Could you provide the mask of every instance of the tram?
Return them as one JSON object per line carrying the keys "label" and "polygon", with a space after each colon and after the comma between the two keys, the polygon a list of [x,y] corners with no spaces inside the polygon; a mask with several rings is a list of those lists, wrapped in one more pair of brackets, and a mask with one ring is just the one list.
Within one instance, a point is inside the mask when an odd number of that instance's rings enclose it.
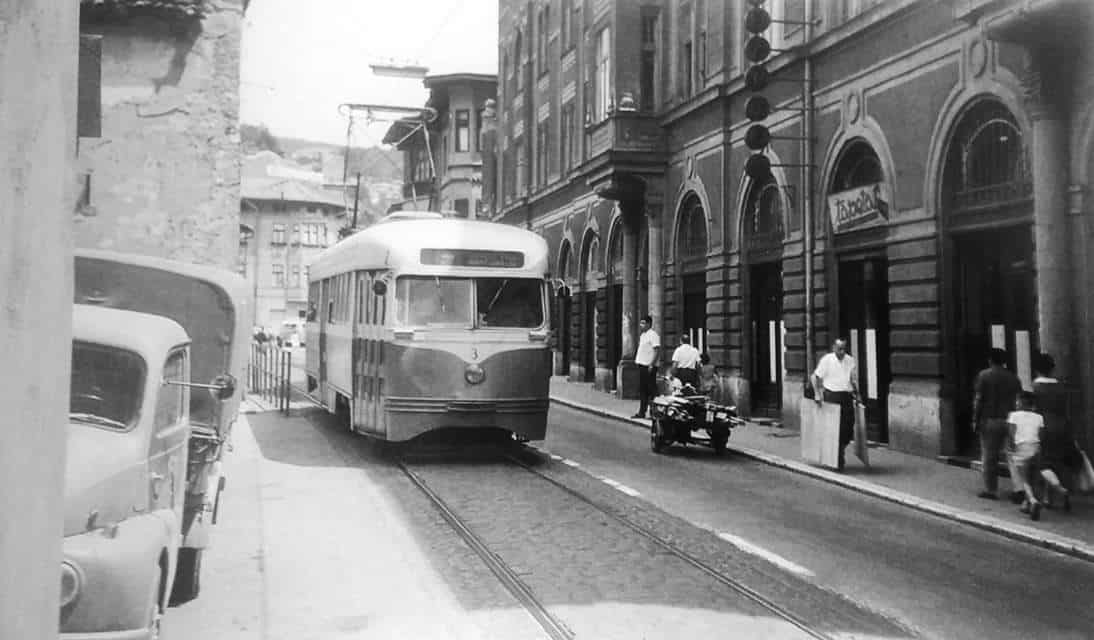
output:
{"label": "tram", "polygon": [[309,269],[309,307],[306,326],[306,372],[309,391],[332,413],[344,414],[352,431],[385,441],[404,442],[431,431],[443,429],[495,429],[511,432],[517,440],[543,440],[546,431],[550,370],[547,244],[540,236],[514,226],[446,217],[433,212],[397,212],[331,247],[313,261]]}

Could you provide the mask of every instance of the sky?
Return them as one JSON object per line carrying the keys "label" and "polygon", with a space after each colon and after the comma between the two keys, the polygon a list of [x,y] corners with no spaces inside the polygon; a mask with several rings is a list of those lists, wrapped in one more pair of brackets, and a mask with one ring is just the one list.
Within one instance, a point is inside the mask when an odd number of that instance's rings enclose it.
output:
{"label": "sky", "polygon": [[[346,144],[348,120],[339,113],[338,106],[346,102],[422,107],[428,96],[419,79],[376,77],[368,64],[388,60],[417,63],[429,68],[428,74],[465,73],[497,73],[497,0],[274,0],[251,0],[244,21],[241,67],[241,122],[248,124],[265,124],[275,136],[304,138],[336,144]],[[357,120],[352,137],[353,146],[371,146],[379,142],[390,123],[367,123]]]}

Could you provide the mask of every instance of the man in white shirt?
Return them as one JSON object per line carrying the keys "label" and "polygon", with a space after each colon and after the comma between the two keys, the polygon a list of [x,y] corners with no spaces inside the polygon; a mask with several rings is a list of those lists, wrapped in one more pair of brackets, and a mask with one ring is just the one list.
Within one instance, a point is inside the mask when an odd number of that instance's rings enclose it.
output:
{"label": "man in white shirt", "polygon": [[832,351],[821,358],[813,374],[814,397],[819,406],[823,401],[837,404],[841,406],[840,416],[838,470],[843,470],[845,463],[844,448],[853,440],[855,416],[854,402],[858,401],[857,376],[857,368],[854,358],[846,353],[846,340],[838,339],[833,343]]}
{"label": "man in white shirt", "polygon": [[691,384],[693,388],[699,389],[699,380],[700,352],[690,344],[690,338],[686,333],[680,336],[680,344],[674,351],[671,358],[675,377],[679,379],[682,384]]}
{"label": "man in white shirt", "polygon": [[656,393],[656,378],[658,357],[661,345],[659,335],[652,329],[652,316],[646,315],[641,320],[639,326],[641,331],[635,357],[635,361],[639,368],[640,378],[640,409],[632,418],[645,418],[647,408]]}

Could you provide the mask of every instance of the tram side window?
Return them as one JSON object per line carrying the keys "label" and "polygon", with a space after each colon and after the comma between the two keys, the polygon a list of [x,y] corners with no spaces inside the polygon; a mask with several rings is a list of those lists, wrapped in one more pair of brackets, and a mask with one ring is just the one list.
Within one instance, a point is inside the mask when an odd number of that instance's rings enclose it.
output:
{"label": "tram side window", "polygon": [[511,327],[532,328],[541,326],[544,320],[543,295],[543,281],[538,279],[524,278],[481,278],[476,280],[476,297],[478,316],[478,327]]}
{"label": "tram side window", "polygon": [[324,298],[327,306],[326,314],[328,323],[334,323],[334,310],[335,306],[334,295],[334,279],[332,278],[324,281],[324,288],[325,294]]}
{"label": "tram side window", "polygon": [[306,321],[311,322],[317,321],[318,319],[317,315],[320,298],[320,286],[318,282],[311,282],[308,286],[308,310],[306,318]]}

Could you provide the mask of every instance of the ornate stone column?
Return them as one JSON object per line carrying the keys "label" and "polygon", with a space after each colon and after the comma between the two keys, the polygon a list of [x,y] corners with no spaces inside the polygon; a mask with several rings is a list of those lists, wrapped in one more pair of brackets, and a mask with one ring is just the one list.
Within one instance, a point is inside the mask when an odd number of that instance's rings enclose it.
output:
{"label": "ornate stone column", "polygon": [[1032,68],[1023,80],[1029,110],[1033,124],[1030,152],[1034,198],[1034,236],[1039,339],[1041,350],[1052,354],[1057,360],[1057,375],[1066,378],[1074,376],[1075,367],[1072,313],[1072,283],[1074,271],[1070,259],[1070,235],[1068,215],[1068,159],[1069,147],[1065,118],[1057,90],[1061,83],[1054,75],[1069,65],[1058,56],[1034,50],[1032,54]]}

